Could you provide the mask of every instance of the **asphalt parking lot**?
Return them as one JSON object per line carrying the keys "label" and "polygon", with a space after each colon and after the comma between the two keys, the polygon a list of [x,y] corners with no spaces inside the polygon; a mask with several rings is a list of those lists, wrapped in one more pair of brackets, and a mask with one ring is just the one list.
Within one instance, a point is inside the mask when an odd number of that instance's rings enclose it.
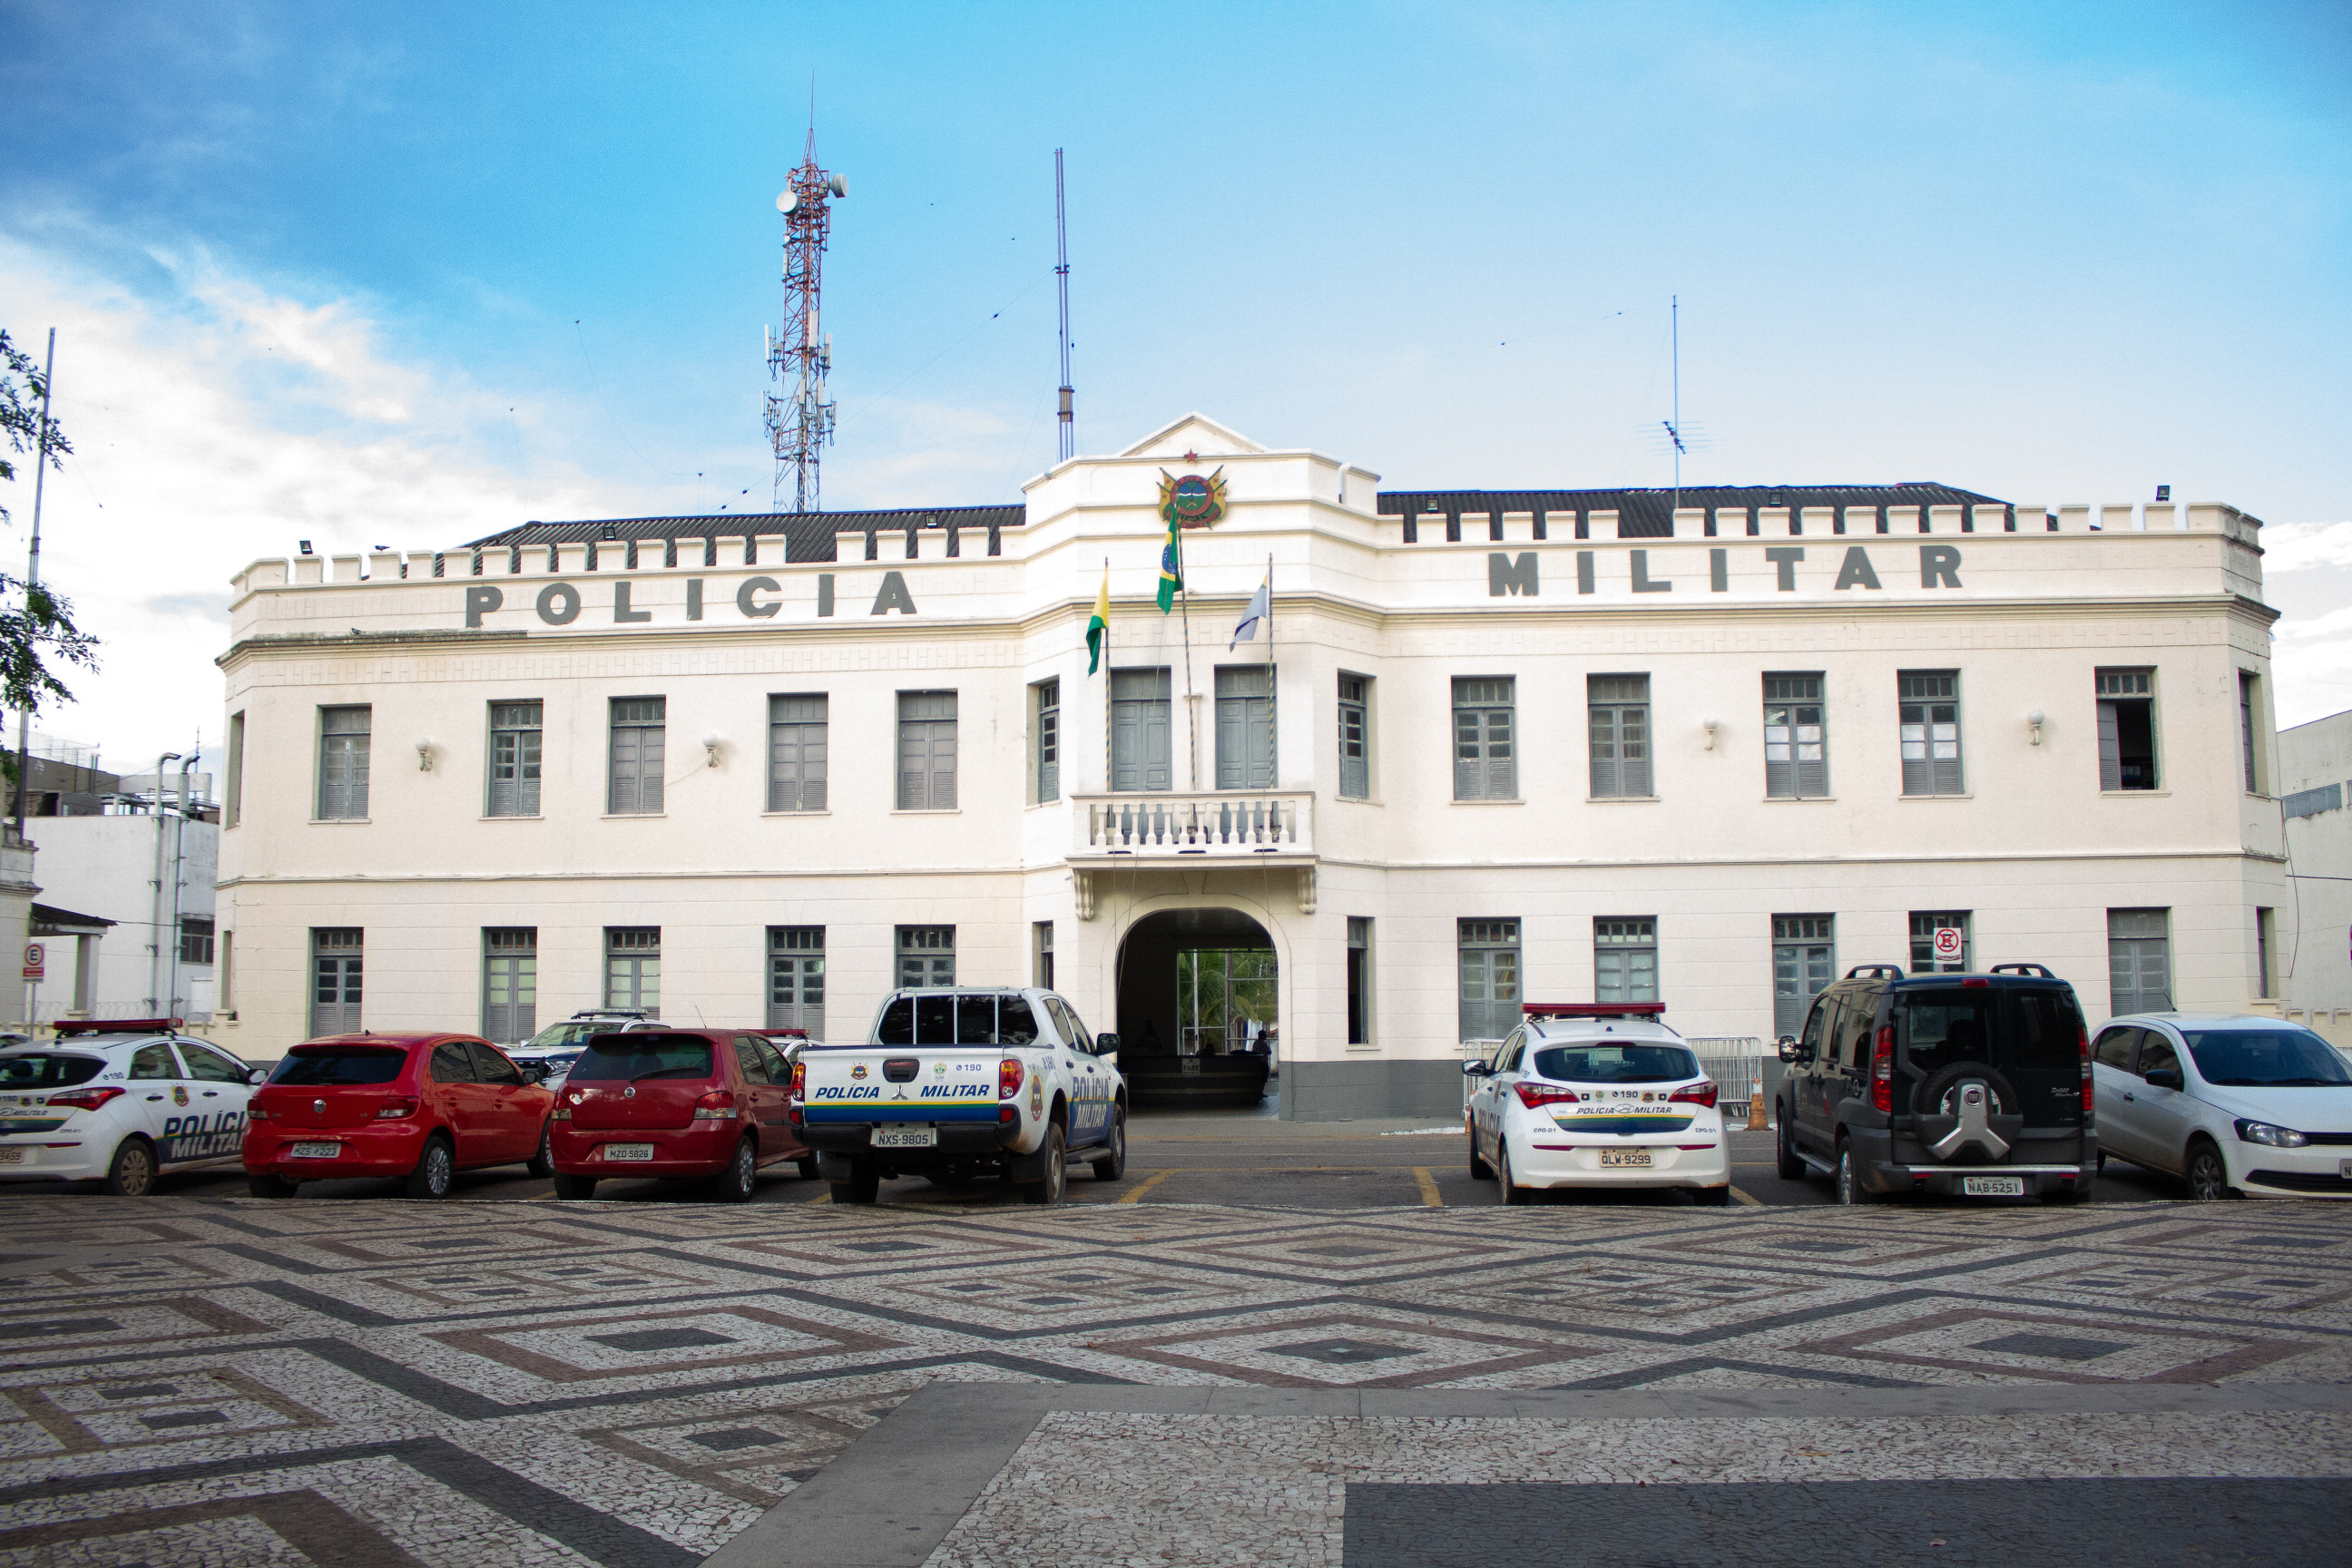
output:
{"label": "asphalt parking lot", "polygon": [[[1423,1121],[1283,1122],[1267,1101],[1262,1110],[1204,1113],[1139,1112],[1131,1121],[1128,1174],[1116,1184],[1094,1181],[1083,1163],[1074,1163],[1067,1193],[1071,1204],[1213,1204],[1321,1210],[1492,1205],[1498,1197],[1495,1183],[1469,1176],[1465,1139],[1456,1127]],[[1741,1131],[1731,1133],[1735,1202],[1759,1206],[1816,1205],[1832,1201],[1826,1179],[1782,1181],[1774,1173],[1771,1132]],[[912,1176],[884,1184],[883,1202],[920,1205],[1014,1205],[1012,1190],[991,1181],[950,1191]],[[553,1200],[552,1184],[510,1166],[459,1174],[452,1193],[457,1200]],[[2142,1202],[2182,1197],[2177,1181],[2112,1161],[2094,1189],[2093,1202]],[[595,1191],[598,1200],[628,1203],[692,1203],[705,1195],[696,1184],[675,1182],[606,1180]],[[763,1204],[828,1203],[826,1184],[800,1178],[788,1163],[764,1173],[755,1201]],[[158,1191],[190,1197],[243,1196],[243,1173],[229,1169],[164,1177]],[[1541,1203],[1592,1206],[1681,1205],[1690,1200],[1675,1192],[1542,1194]],[[400,1194],[394,1181],[351,1180],[306,1183],[300,1195],[311,1200],[381,1200]],[[0,1184],[0,1195],[68,1192],[66,1183]]]}

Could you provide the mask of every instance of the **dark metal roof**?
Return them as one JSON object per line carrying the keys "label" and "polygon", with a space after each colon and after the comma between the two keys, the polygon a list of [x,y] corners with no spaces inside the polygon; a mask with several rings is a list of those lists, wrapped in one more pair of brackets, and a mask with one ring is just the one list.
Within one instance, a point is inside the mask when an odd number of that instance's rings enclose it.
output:
{"label": "dark metal roof", "polygon": [[[1490,513],[1587,514],[1593,511],[1615,510],[1620,538],[1664,538],[1673,536],[1672,513],[1678,492],[1665,488],[1498,491],[1462,489],[1399,490],[1378,493],[1378,511],[1384,515],[1486,516]],[[1861,508],[2008,504],[1996,498],[1934,482],[1885,485],[1687,486],[1678,491],[1681,508],[1747,514],[1752,508]]]}
{"label": "dark metal roof", "polygon": [[87,927],[110,928],[119,923],[107,919],[79,913],[36,901],[29,906],[32,924],[44,934],[54,934],[57,927]]}
{"label": "dark metal roof", "polygon": [[835,561],[835,535],[844,531],[902,532],[909,527],[991,530],[1022,526],[1026,508],[1018,504],[805,513],[725,513],[714,515],[601,520],[559,522],[532,521],[470,542],[469,548],[547,546],[570,542],[626,542],[638,540],[707,541],[750,538],[784,536],[789,563]]}

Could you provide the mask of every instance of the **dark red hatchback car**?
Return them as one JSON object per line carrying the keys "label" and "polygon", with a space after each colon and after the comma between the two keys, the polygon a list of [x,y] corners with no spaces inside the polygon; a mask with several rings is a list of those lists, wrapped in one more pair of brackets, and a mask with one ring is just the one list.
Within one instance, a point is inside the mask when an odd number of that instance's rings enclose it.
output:
{"label": "dark red hatchback car", "polygon": [[549,1175],[548,1130],[556,1098],[488,1041],[463,1034],[364,1034],[327,1037],[294,1047],[251,1097],[241,1156],[255,1196],[289,1197],[302,1180],[401,1177],[411,1198],[445,1197],[457,1171],[525,1162],[534,1175]]}
{"label": "dark red hatchback car", "polygon": [[734,1202],[751,1198],[760,1167],[795,1160],[803,1177],[815,1177],[815,1157],[797,1137],[789,1119],[790,1068],[787,1056],[764,1031],[677,1027],[592,1036],[561,1088],[550,1147],[558,1198],[590,1198],[600,1178],[696,1177],[711,1179],[716,1196]]}

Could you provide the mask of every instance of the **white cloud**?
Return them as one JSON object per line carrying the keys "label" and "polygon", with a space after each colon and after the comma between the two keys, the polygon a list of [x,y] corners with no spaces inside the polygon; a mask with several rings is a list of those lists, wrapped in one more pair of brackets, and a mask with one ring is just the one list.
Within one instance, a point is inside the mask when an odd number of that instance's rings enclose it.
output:
{"label": "white cloud", "polygon": [[2292,572],[2315,566],[2352,566],[2352,520],[2331,522],[2294,522],[2267,525],[2261,533],[2266,575]]}

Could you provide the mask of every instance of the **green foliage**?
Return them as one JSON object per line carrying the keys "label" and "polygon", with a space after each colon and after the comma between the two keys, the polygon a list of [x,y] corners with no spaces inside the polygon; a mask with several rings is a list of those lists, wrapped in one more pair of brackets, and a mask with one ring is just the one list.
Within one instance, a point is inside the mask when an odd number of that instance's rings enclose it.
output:
{"label": "green foliage", "polygon": [[[68,665],[95,670],[97,640],[73,624],[70,602],[43,584],[27,588],[22,580],[0,572],[0,599],[8,603],[0,612],[0,702],[14,709],[37,710],[48,701],[70,700],[71,694],[54,668]],[[41,367],[0,329],[0,432],[5,432],[6,453],[0,453],[0,480],[16,480],[18,471],[7,454],[33,453],[38,463],[46,437],[47,459],[54,469],[73,448],[53,418],[43,426],[42,403],[47,386]],[[0,523],[13,521],[6,508],[0,505]]]}

